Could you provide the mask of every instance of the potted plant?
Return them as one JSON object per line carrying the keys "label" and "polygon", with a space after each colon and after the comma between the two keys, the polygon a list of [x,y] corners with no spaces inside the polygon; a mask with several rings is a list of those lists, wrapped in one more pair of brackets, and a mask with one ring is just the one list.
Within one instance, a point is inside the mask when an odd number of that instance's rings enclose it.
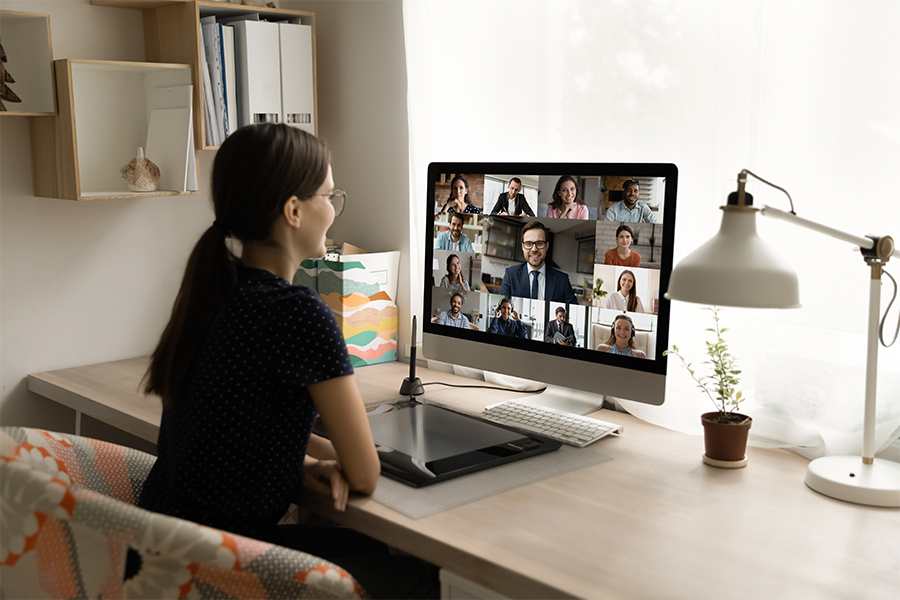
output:
{"label": "potted plant", "polygon": [[595,281],[593,289],[593,298],[601,300],[609,293],[603,289],[603,279],[598,277]]}
{"label": "potted plant", "polygon": [[740,405],[744,398],[741,391],[737,389],[741,374],[723,336],[728,329],[720,326],[718,307],[707,308],[712,312],[714,327],[705,329],[714,336],[706,341],[707,358],[704,362],[710,369],[710,375],[699,375],[692,364],[685,359],[675,344],[663,354],[678,357],[700,390],[706,394],[716,407],[715,411],[705,413],[700,417],[704,428],[705,452],[703,460],[708,465],[725,468],[739,468],[747,465],[746,452],[748,435],[752,422],[750,417],[739,412]]}

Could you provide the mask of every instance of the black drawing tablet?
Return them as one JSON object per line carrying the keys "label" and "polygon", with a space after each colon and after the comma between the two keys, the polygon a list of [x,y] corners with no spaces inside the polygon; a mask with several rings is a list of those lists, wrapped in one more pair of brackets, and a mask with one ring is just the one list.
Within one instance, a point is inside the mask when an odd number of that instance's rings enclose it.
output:
{"label": "black drawing tablet", "polygon": [[477,417],[465,415],[435,406],[417,404],[368,417],[381,461],[383,475],[414,487],[421,487],[484,469],[559,449],[559,442],[525,434],[490,423]]}

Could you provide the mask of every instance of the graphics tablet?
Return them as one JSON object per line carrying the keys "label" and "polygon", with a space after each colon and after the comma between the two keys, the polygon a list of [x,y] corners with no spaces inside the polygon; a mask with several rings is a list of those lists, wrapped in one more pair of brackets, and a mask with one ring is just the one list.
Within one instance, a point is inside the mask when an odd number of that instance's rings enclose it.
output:
{"label": "graphics tablet", "polygon": [[417,404],[368,417],[381,462],[383,475],[414,487],[421,487],[484,469],[559,449],[559,442],[525,434],[490,423],[474,416],[465,415],[435,406]]}

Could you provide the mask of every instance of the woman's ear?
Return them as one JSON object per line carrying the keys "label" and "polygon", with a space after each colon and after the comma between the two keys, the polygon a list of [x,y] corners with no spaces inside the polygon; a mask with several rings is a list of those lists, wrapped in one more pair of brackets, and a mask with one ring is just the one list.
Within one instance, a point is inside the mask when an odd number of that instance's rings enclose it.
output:
{"label": "woman's ear", "polygon": [[303,202],[296,196],[291,196],[285,203],[283,209],[283,214],[288,225],[293,228],[300,228],[302,221]]}

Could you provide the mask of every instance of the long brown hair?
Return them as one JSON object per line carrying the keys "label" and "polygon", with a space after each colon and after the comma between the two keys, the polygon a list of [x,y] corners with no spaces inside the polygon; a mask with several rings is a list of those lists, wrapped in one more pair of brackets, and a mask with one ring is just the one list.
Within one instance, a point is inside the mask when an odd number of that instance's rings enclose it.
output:
{"label": "long brown hair", "polygon": [[628,297],[626,310],[630,312],[635,312],[638,298],[636,289],[637,285],[636,278],[633,272],[629,270],[623,270],[620,274],[617,280],[617,291],[621,292],[621,279],[625,274],[629,274],[631,276],[633,284]]}
{"label": "long brown hair", "polygon": [[559,211],[562,207],[564,203],[560,193],[561,186],[567,181],[572,182],[576,190],[575,202],[578,204],[583,204],[578,194],[578,183],[575,178],[569,175],[564,175],[558,179],[553,192],[551,202],[549,203],[549,207],[555,210]]}
{"label": "long brown hair", "polygon": [[615,327],[616,321],[623,319],[628,321],[631,327],[631,335],[627,343],[629,348],[635,348],[634,338],[635,336],[635,327],[633,321],[628,315],[620,314],[615,317],[612,323],[610,334],[606,342],[607,345],[612,346],[616,344]]}
{"label": "long brown hair", "polygon": [[217,152],[212,170],[212,198],[215,220],[200,237],[190,254],[170,318],[152,355],[148,370],[144,377],[144,392],[162,397],[164,407],[173,408],[176,398],[184,392],[195,360],[213,321],[228,300],[237,283],[237,259],[226,246],[226,237],[233,237],[242,242],[269,240],[272,227],[290,197],[295,196],[302,200],[310,198],[325,180],[330,161],[327,149],[321,140],[299,129],[282,124],[260,124],[240,128],[228,137]]}

